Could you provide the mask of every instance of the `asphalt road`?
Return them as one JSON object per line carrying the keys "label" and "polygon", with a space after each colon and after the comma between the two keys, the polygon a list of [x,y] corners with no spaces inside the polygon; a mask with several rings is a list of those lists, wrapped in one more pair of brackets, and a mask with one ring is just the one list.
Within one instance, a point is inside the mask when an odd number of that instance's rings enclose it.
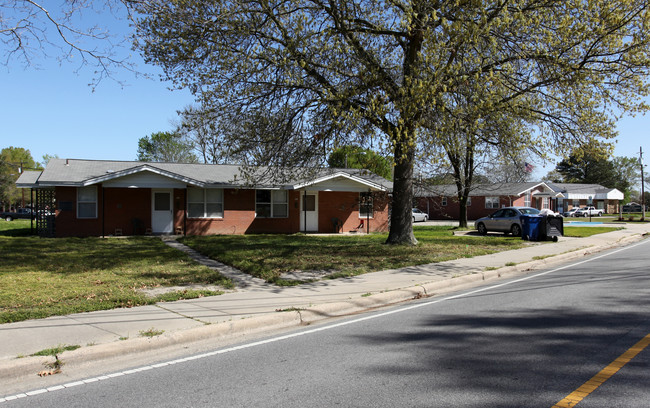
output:
{"label": "asphalt road", "polygon": [[[422,299],[401,306],[311,327],[258,341],[219,349],[184,360],[165,361],[141,370],[112,373],[69,388],[33,395],[3,404],[9,407],[131,407],[418,407],[551,407],[583,386],[578,407],[650,407],[650,347],[644,348],[628,362],[622,363],[620,357],[650,333],[650,239],[632,246],[593,257],[579,263],[445,297]],[[601,371],[599,382],[582,386]],[[611,362],[619,362],[620,370],[612,373]]]}

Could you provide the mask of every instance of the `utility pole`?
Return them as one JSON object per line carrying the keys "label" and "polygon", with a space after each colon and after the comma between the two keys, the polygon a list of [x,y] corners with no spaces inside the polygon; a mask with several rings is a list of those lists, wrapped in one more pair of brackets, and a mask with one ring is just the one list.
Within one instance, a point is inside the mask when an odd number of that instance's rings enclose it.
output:
{"label": "utility pole", "polygon": [[644,171],[643,156],[642,147],[640,147],[640,157],[639,161],[641,169],[641,196],[642,216],[642,220],[645,220],[646,211],[645,210],[645,201],[644,180]]}

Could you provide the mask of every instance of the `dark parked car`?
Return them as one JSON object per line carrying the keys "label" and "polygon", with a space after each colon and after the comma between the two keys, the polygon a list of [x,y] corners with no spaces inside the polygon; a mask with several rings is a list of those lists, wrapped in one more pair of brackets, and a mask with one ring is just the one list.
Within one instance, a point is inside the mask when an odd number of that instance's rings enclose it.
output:
{"label": "dark parked car", "polygon": [[564,212],[563,215],[565,217],[577,217],[576,212],[580,209],[576,207]]}
{"label": "dark parked car", "polygon": [[540,211],[534,208],[528,207],[506,207],[498,210],[489,216],[478,219],[475,223],[477,231],[483,235],[489,231],[493,231],[506,233],[510,233],[514,236],[520,236],[522,231],[520,216],[525,215],[536,215],[540,213]]}
{"label": "dark parked car", "polygon": [[14,212],[4,212],[0,213],[0,218],[4,219],[7,221],[12,221],[15,219],[31,219],[32,215],[32,210],[29,208],[21,208]]}

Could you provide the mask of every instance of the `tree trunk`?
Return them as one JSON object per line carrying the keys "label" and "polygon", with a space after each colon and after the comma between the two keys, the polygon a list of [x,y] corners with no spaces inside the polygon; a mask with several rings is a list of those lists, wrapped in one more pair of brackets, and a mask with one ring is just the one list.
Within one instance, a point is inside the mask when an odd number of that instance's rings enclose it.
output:
{"label": "tree trunk", "polygon": [[413,199],[413,169],[415,153],[414,148],[405,146],[408,143],[403,143],[395,148],[395,160],[391,217],[391,221],[389,233],[386,244],[399,245],[416,245],[417,241],[413,233],[412,209]]}
{"label": "tree trunk", "polygon": [[467,211],[467,197],[463,197],[463,196],[459,194],[458,196],[459,204],[459,228],[467,228],[468,226]]}

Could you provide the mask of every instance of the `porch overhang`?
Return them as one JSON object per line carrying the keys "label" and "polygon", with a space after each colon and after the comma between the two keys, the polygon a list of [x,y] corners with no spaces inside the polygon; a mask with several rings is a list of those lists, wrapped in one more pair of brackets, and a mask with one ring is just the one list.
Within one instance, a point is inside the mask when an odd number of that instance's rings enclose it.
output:
{"label": "porch overhang", "polygon": [[[108,170],[105,175],[92,178],[83,181],[78,185],[81,187],[89,186],[104,183],[110,182],[136,175],[149,173],[173,180],[183,184],[198,187],[205,187],[206,183],[168,171],[158,168],[146,165],[143,165],[119,171],[114,171]],[[115,182],[115,186],[131,188],[156,188],[160,186],[156,185],[152,185],[143,183],[132,183],[129,185],[120,185]]]}
{"label": "porch overhang", "polygon": [[536,192],[532,193],[532,196],[536,198],[540,197],[542,198],[546,197],[547,198],[565,198],[565,196],[560,192],[549,192],[545,191],[543,192]]}
{"label": "porch overhang", "polygon": [[388,187],[370,180],[343,172],[338,172],[324,176],[315,179],[293,185],[291,189],[300,190],[308,189],[314,191],[344,191],[353,192],[366,191],[369,189],[372,191],[391,191]]}

